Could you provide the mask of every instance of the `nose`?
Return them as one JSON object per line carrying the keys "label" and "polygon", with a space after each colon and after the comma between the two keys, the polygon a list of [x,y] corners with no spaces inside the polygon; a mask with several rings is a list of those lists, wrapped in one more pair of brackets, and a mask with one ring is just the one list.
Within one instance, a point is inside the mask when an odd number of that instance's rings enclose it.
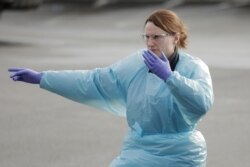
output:
{"label": "nose", "polygon": [[154,39],[150,38],[148,38],[146,42],[146,44],[148,47],[153,46],[154,46]]}

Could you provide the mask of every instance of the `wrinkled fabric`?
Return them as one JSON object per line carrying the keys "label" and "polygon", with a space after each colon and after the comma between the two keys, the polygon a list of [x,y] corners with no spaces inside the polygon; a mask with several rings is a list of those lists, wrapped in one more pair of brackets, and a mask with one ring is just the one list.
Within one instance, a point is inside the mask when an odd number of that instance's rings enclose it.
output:
{"label": "wrinkled fabric", "polygon": [[121,116],[126,116],[130,131],[126,136],[119,156],[111,162],[110,167],[136,167],[140,166],[147,167],[170,167],[174,166],[181,167],[201,167],[205,166],[207,153],[205,140],[200,132],[196,130],[197,123],[206,113],[211,107],[213,103],[213,93],[211,77],[207,65],[198,58],[193,57],[185,53],[179,53],[179,60],[176,65],[175,70],[165,82],[154,74],[149,72],[142,56],[143,49],[133,54],[112,65],[105,68],[98,68],[91,70],[67,71],[44,71],[42,77],[40,87],[75,101],[104,110],[108,111]]}
{"label": "wrinkled fabric", "polygon": [[133,130],[125,139],[120,155],[111,163],[110,167],[139,167],[137,166],[146,167],[205,167],[206,161],[206,146],[205,141],[203,137],[200,132],[196,131],[186,132],[176,134],[172,134],[164,135],[163,134],[157,135],[149,135],[141,136],[136,133]]}

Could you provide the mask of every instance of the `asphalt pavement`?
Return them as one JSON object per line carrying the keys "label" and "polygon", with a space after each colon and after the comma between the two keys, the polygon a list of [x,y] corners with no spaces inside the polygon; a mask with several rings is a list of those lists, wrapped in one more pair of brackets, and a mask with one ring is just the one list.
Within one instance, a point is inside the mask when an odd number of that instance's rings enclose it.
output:
{"label": "asphalt pavement", "polygon": [[[103,67],[113,63],[139,49],[144,47],[144,43],[140,37],[146,17],[153,11],[160,8],[168,8],[166,4],[157,5],[123,6],[116,6],[101,8],[94,8],[80,4],[70,4],[48,3],[35,10],[19,11],[3,11],[0,21],[0,134],[0,167],[91,167],[108,166],[112,159],[118,155],[125,134],[127,130],[126,119],[73,102],[51,93],[40,89],[39,86],[21,83],[16,83],[9,79],[8,67],[26,67],[41,71],[48,70],[92,69],[96,67]],[[250,96],[249,86],[250,80],[250,7],[233,7],[223,4],[195,5],[185,5],[169,8],[177,12],[189,28],[189,47],[185,51],[204,60],[209,65],[214,84],[215,102],[213,108],[201,121],[198,128],[204,135],[207,142],[208,152],[207,167],[245,167],[250,166],[250,146],[249,142],[250,132],[249,118]]]}

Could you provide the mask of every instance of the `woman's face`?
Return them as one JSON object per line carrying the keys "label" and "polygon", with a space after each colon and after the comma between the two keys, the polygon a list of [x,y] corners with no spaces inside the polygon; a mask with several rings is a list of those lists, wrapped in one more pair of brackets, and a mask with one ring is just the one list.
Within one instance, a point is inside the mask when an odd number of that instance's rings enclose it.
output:
{"label": "woman's face", "polygon": [[147,48],[148,49],[152,51],[157,55],[159,56],[161,55],[161,51],[163,51],[167,57],[171,56],[174,52],[175,46],[179,39],[177,35],[171,35],[166,32],[155,25],[151,22],[147,22],[144,29],[144,38]]}

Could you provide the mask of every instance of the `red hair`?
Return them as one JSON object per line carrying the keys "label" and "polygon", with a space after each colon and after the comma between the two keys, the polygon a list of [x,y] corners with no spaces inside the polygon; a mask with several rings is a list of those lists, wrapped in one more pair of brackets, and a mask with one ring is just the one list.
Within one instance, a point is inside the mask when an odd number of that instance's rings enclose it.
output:
{"label": "red hair", "polygon": [[158,27],[167,32],[173,35],[177,33],[181,34],[180,35],[180,38],[176,46],[178,47],[176,48],[186,48],[187,46],[187,29],[186,27],[179,17],[173,12],[169,10],[163,9],[161,9],[154,12],[146,19],[145,24],[148,22],[151,22]]}

